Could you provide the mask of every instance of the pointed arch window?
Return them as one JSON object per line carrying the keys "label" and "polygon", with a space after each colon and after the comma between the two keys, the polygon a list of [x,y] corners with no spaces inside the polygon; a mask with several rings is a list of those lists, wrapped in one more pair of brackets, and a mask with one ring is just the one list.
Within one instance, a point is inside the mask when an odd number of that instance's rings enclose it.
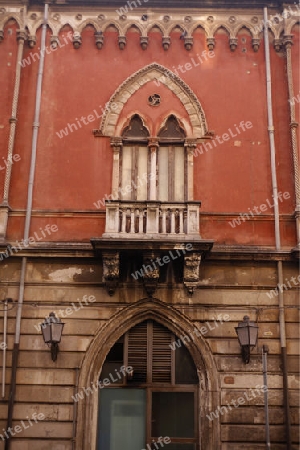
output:
{"label": "pointed arch window", "polygon": [[159,437],[169,437],[168,448],[172,450],[196,450],[198,435],[197,405],[198,391],[198,379],[196,367],[187,349],[179,339],[165,327],[152,320],[148,320],[137,325],[131,329],[117,341],[108,354],[101,373],[100,380],[111,379],[111,375],[117,373],[122,366],[131,366],[133,370],[132,376],[120,379],[116,377],[116,381],[99,392],[99,410],[97,450],[125,450],[156,449],[155,444]]}
{"label": "pointed arch window", "polygon": [[156,200],[166,202],[182,202],[187,201],[187,157],[184,145],[186,137],[185,132],[174,115],[170,115],[165,121],[158,134],[157,138],[149,140],[149,132],[143,123],[142,119],[136,114],[132,118],[129,124],[124,130],[122,136],[122,140],[123,144],[121,152],[119,173],[120,173],[119,191],[121,200],[134,201]]}
{"label": "pointed arch window", "polygon": [[187,185],[186,180],[186,157],[184,145],[185,137],[184,131],[180,126],[175,116],[171,114],[168,118],[158,134],[159,149],[158,150],[158,200],[165,201],[170,201],[183,202],[187,200],[187,194],[186,189]]}
{"label": "pointed arch window", "polygon": [[149,156],[148,145],[149,133],[138,115],[134,115],[129,124],[124,130],[122,137],[123,142],[122,155],[120,161],[120,196],[121,200],[135,200],[140,201],[147,200],[148,196],[148,184],[147,180],[148,170],[148,162]]}

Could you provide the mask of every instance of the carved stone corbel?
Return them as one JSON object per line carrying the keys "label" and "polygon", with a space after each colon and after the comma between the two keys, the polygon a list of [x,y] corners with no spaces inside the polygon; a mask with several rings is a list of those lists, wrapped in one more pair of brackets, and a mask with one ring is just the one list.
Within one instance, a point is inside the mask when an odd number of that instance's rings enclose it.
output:
{"label": "carved stone corbel", "polygon": [[171,41],[170,37],[166,36],[165,35],[162,39],[162,45],[165,51],[167,51],[169,49],[171,42]]}
{"label": "carved stone corbel", "polygon": [[119,36],[118,39],[118,43],[120,50],[123,50],[125,48],[126,44],[126,36]]}
{"label": "carved stone corbel", "polygon": [[201,255],[198,253],[193,253],[184,256],[184,275],[183,280],[184,284],[187,289],[189,294],[192,295],[195,289],[198,285],[199,279],[199,271],[201,259]]}
{"label": "carved stone corbel", "polygon": [[119,279],[119,252],[108,252],[106,253],[102,253],[103,265],[103,282],[105,283],[108,293],[111,297],[114,293],[117,287]]}
{"label": "carved stone corbel", "polygon": [[144,287],[148,296],[152,297],[156,290],[160,275],[159,270],[159,266],[155,259],[159,256],[157,253],[151,252],[149,253],[147,252],[143,254],[143,264],[142,268],[143,274],[143,281]]}
{"label": "carved stone corbel", "polygon": [[237,47],[238,43],[238,39],[236,38],[230,38],[229,41],[230,49],[231,51],[235,51]]}
{"label": "carved stone corbel", "polygon": [[29,48],[32,48],[30,49],[34,48],[34,47],[36,44],[36,36],[32,35],[29,35],[27,40]]}
{"label": "carved stone corbel", "polygon": [[278,52],[281,50],[282,46],[282,39],[274,39],[274,42],[273,43],[275,51]]}
{"label": "carved stone corbel", "polygon": [[73,45],[74,49],[79,49],[82,43],[82,40],[81,36],[79,32],[74,32],[73,37]]}
{"label": "carved stone corbel", "polygon": [[145,50],[147,49],[148,45],[149,38],[146,36],[141,36],[140,39],[140,44],[142,49]]}
{"label": "carved stone corbel", "polygon": [[260,39],[258,38],[253,38],[252,41],[252,47],[255,53],[256,52],[257,52],[260,46]]}
{"label": "carved stone corbel", "polygon": [[189,51],[192,49],[193,45],[193,37],[189,36],[188,37],[184,37],[184,45],[186,50]]}
{"label": "carved stone corbel", "polygon": [[213,51],[215,47],[215,38],[213,37],[208,37],[206,41],[208,49],[211,51]]}
{"label": "carved stone corbel", "polygon": [[4,31],[0,30],[0,44],[4,39]]}
{"label": "carved stone corbel", "polygon": [[102,49],[104,41],[104,39],[103,32],[101,31],[96,31],[94,34],[95,38],[95,42],[96,46],[99,50]]}

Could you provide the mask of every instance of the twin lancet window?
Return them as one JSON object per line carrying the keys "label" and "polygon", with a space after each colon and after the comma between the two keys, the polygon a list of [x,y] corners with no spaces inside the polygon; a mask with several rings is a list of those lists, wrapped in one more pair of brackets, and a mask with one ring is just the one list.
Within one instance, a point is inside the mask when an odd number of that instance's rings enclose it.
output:
{"label": "twin lancet window", "polygon": [[185,139],[185,132],[180,126],[175,116],[171,115],[166,121],[155,140],[149,137],[149,133],[139,116],[135,114],[132,118],[129,125],[125,129],[122,136],[122,147],[120,155],[119,182],[119,200],[136,201],[156,200],[166,202],[182,202],[187,201],[186,183],[187,171],[187,165],[184,145]]}

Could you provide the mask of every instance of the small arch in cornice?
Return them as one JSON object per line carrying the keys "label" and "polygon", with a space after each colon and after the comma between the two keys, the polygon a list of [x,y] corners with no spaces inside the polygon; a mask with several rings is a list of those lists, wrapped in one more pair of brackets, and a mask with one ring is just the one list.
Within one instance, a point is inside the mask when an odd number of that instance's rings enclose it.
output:
{"label": "small arch in cornice", "polygon": [[166,30],[166,36],[169,36],[171,32],[179,30],[180,32],[184,33],[188,33],[188,30],[181,24],[171,24],[171,26],[167,29]]}
{"label": "small arch in cornice", "polygon": [[296,25],[300,26],[300,20],[298,19],[297,19],[293,21],[286,27],[285,34],[288,35],[292,34],[292,31],[293,29]]}
{"label": "small arch in cornice", "polygon": [[62,32],[68,31],[72,30],[73,33],[75,31],[73,26],[68,22],[67,22],[61,26],[58,30],[58,35]]}
{"label": "small arch in cornice", "polygon": [[125,130],[130,124],[131,120],[136,116],[138,116],[141,120],[144,128],[148,131],[150,137],[152,135],[151,131],[147,124],[149,123],[150,125],[151,121],[151,118],[146,116],[147,115],[143,114],[139,111],[135,110],[136,111],[132,111],[129,113],[124,117],[122,117],[116,127],[116,137],[121,137],[123,134]]}
{"label": "small arch in cornice", "polygon": [[3,30],[7,26],[9,26],[9,21],[13,21],[17,24],[20,29],[21,27],[21,25],[18,16],[17,16],[14,14],[8,14],[10,15],[6,15],[3,20],[0,24],[0,29]]}
{"label": "small arch in cornice", "polygon": [[215,27],[213,27],[211,31],[211,34],[214,38],[214,36],[219,30],[224,31],[226,31],[229,37],[233,36],[233,33],[231,29],[224,23],[220,23],[222,24],[216,24]]}
{"label": "small arch in cornice", "polygon": [[[43,19],[40,19],[34,26],[30,27],[29,28],[30,34],[35,36],[39,28],[41,28],[43,24]],[[47,27],[51,30],[51,34],[53,34],[54,31],[50,24],[48,22]]]}
{"label": "small arch in cornice", "polygon": [[240,23],[234,30],[234,35],[237,36],[239,32],[243,30],[247,30],[250,34],[251,37],[254,38],[254,34],[253,29],[250,24],[246,23]]}
{"label": "small arch in cornice", "polygon": [[108,21],[110,22],[105,23],[102,29],[103,29],[103,33],[104,32],[110,27],[112,27],[118,31],[119,35],[123,35],[122,29],[121,28],[117,22],[113,21]]}
{"label": "small arch in cornice", "polygon": [[151,23],[147,28],[147,33],[149,33],[153,30],[157,30],[158,29],[162,34],[164,37],[166,34],[166,30],[164,30],[164,28],[158,23]]}
{"label": "small arch in cornice", "polygon": [[196,23],[198,24],[193,25],[191,29],[190,30],[190,34],[192,35],[196,32],[197,32],[198,28],[200,30],[202,30],[206,33],[206,37],[208,37],[210,33],[209,30],[209,28],[203,24]]}
{"label": "small arch in cornice", "polygon": [[92,19],[87,19],[78,27],[78,31],[81,33],[83,30],[89,26],[93,27],[95,31],[99,32],[101,29],[98,23]]}
{"label": "small arch in cornice", "polygon": [[126,36],[126,33],[132,29],[132,28],[136,30],[138,30],[138,31],[142,37],[143,32],[142,28],[138,24],[134,22],[131,22],[127,24],[125,28],[124,26],[124,33]]}

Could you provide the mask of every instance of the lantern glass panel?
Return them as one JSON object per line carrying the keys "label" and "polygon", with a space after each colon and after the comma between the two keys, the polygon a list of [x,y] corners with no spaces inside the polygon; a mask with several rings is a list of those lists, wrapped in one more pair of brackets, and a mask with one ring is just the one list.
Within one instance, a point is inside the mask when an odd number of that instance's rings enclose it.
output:
{"label": "lantern glass panel", "polygon": [[48,324],[42,325],[42,331],[44,342],[47,343],[51,342],[51,326],[48,322]]}
{"label": "lantern glass panel", "polygon": [[237,331],[239,342],[241,346],[249,345],[249,338],[248,331],[248,327],[247,327],[241,326],[243,327],[237,327]]}
{"label": "lantern glass panel", "polygon": [[64,324],[62,323],[53,323],[51,324],[52,330],[52,343],[58,343],[60,342],[63,329]]}
{"label": "lantern glass panel", "polygon": [[256,326],[251,326],[249,327],[250,335],[250,346],[254,346],[256,345],[258,330]]}

